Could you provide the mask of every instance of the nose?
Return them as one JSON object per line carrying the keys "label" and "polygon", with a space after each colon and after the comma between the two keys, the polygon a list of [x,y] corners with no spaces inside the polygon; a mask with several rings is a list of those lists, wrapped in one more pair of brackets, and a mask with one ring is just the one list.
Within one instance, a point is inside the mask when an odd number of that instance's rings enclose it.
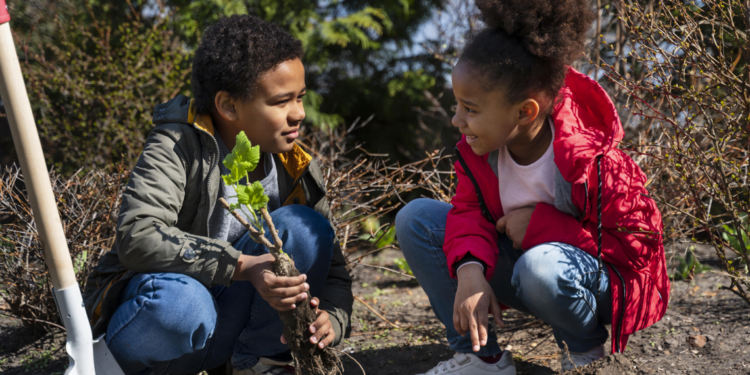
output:
{"label": "nose", "polygon": [[303,103],[299,101],[293,108],[289,113],[288,115],[288,119],[290,123],[294,123],[295,124],[299,123],[303,120],[304,120],[306,116]]}
{"label": "nose", "polygon": [[464,120],[459,114],[457,111],[452,118],[451,121],[452,125],[459,128],[467,126]]}

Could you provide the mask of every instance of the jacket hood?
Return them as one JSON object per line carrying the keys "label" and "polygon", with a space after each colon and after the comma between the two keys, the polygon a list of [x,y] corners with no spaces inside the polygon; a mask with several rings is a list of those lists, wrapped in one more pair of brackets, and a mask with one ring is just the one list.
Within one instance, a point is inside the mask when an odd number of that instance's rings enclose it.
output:
{"label": "jacket hood", "polygon": [[174,98],[164,103],[159,104],[154,107],[153,121],[154,126],[167,123],[180,123],[194,126],[198,129],[203,131],[213,136],[214,130],[210,116],[197,114],[194,105],[194,100],[184,95],[179,95]]}
{"label": "jacket hood", "polygon": [[555,125],[555,139],[553,146],[556,163],[564,179],[572,183],[579,183],[585,181],[588,176],[589,167],[593,165],[597,156],[605,154],[617,146],[624,136],[624,131],[615,107],[605,90],[594,80],[572,68],[568,68],[564,86],[559,92],[556,104],[551,115]]}

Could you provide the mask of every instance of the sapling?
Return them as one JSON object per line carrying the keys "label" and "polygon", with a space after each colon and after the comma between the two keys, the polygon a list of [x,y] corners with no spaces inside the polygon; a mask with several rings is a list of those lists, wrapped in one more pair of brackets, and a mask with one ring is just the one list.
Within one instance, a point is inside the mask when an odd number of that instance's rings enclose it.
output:
{"label": "sapling", "polygon": [[[221,197],[219,202],[247,228],[252,239],[268,248],[274,259],[273,271],[275,275],[291,277],[300,275],[291,257],[283,251],[283,244],[267,210],[268,198],[261,183],[257,181],[246,185],[239,182],[244,179],[257,167],[260,159],[260,146],[253,146],[243,131],[236,136],[236,144],[232,151],[222,162],[231,173],[221,176],[227,186],[233,186],[236,192],[237,203],[231,204]],[[300,303],[292,310],[278,312],[284,325],[283,333],[294,356],[296,373],[319,374],[331,375],[341,374],[342,364],[331,348],[320,349],[309,341],[311,335],[309,328],[315,321],[317,316],[308,303]],[[273,242],[269,241],[265,234],[264,221],[271,235]],[[308,290],[306,302],[312,300]],[[250,223],[239,213],[244,212]]]}

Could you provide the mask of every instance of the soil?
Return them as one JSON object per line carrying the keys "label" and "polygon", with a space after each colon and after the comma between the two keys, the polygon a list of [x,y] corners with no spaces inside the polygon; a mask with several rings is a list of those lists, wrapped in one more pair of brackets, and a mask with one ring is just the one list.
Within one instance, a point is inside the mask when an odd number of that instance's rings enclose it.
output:
{"label": "soil", "polygon": [[[717,290],[717,285],[728,285],[726,278],[711,272],[695,275],[692,281],[673,281],[670,308],[660,322],[631,336],[624,354],[613,355],[567,374],[750,374],[750,307],[730,292]],[[336,348],[350,355],[365,369],[367,375],[416,374],[425,372],[453,355],[447,345],[444,328],[433,313],[428,300],[416,281],[382,269],[359,265],[353,272],[354,278],[353,293],[365,303],[355,300],[351,336]],[[19,320],[0,317],[0,374],[62,374],[67,364],[64,348],[64,334],[58,331],[40,337],[21,325]],[[560,372],[559,353],[549,326],[535,318],[512,310],[506,310],[503,318],[507,325],[497,333],[500,345],[513,353],[518,374],[556,374]],[[393,260],[402,257],[398,251],[388,251],[366,258],[362,263],[398,270]],[[346,375],[362,374],[360,367],[346,355],[342,355]],[[696,254],[701,262],[719,268],[709,260],[715,257],[710,249],[698,248]],[[682,252],[685,247],[677,245],[668,250]],[[367,307],[364,303],[388,320],[383,320]],[[688,339],[696,345],[706,343],[701,347],[692,347]],[[605,346],[609,351],[609,341]]]}

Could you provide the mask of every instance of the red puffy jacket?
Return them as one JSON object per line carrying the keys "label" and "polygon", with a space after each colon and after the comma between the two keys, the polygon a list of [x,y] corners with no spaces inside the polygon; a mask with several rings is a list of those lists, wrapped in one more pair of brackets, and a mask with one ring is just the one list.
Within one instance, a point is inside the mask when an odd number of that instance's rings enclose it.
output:
{"label": "red puffy jacket", "polygon": [[[523,242],[523,250],[549,242],[563,242],[577,247],[596,257],[598,251],[597,242],[599,178],[603,186],[601,190],[602,258],[609,268],[612,294],[612,352],[623,352],[629,335],[660,320],[667,309],[670,289],[662,240],[663,228],[660,212],[645,188],[646,176],[629,156],[617,148],[624,132],[614,105],[602,87],[587,76],[570,68],[551,116],[556,127],[553,147],[556,165],[570,192],[569,201],[578,213],[578,217],[545,203],[537,203]],[[498,254],[495,222],[504,215],[500,200],[498,179],[488,160],[489,154],[477,157],[463,138],[456,146],[459,159],[455,166],[459,181],[448,217],[444,246],[451,276],[455,278],[454,264],[469,253],[486,263],[486,279],[492,278]]]}

